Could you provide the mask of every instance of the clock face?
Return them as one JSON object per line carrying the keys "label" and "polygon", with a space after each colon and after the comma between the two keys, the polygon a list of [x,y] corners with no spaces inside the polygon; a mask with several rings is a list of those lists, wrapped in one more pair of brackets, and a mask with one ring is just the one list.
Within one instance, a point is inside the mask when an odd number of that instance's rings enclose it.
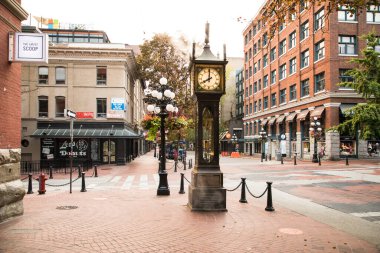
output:
{"label": "clock face", "polygon": [[202,89],[207,90],[214,90],[219,88],[220,86],[221,80],[220,75],[217,69],[208,67],[204,67],[206,68],[202,68],[197,77],[198,79],[198,84]]}

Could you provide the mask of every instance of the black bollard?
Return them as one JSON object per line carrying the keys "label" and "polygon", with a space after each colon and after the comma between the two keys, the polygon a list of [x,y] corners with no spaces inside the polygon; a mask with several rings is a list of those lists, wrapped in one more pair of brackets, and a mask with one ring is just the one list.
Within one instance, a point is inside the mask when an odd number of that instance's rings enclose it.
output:
{"label": "black bollard", "polygon": [[346,154],[346,166],[350,165],[349,164],[348,160],[348,156]]}
{"label": "black bollard", "polygon": [[188,162],[188,168],[191,169],[191,161],[190,163],[191,159],[189,159]]}
{"label": "black bollard", "polygon": [[261,162],[263,162],[263,155],[261,155]]}
{"label": "black bollard", "polygon": [[180,173],[181,175],[180,189],[179,194],[184,194],[185,193],[184,188],[184,173]]}
{"label": "black bollard", "polygon": [[28,180],[28,190],[27,194],[33,194],[32,187],[32,175],[30,172],[28,175],[29,179]]}
{"label": "black bollard", "polygon": [[272,195],[271,186],[272,182],[267,182],[267,207],[264,209],[267,211],[274,211],[275,209],[273,208],[272,199]]}
{"label": "black bollard", "polygon": [[281,164],[284,164],[282,154],[280,160],[281,158]]}
{"label": "black bollard", "polygon": [[97,169],[97,165],[94,165],[94,169],[95,177],[98,177]]}
{"label": "black bollard", "polygon": [[318,165],[321,166],[321,157],[322,156],[318,155]]}
{"label": "black bollard", "polygon": [[272,158],[270,153],[269,156],[269,161],[271,161],[271,157]]}
{"label": "black bollard", "polygon": [[49,179],[53,179],[53,170],[52,166],[49,166]]}
{"label": "black bollard", "polygon": [[294,165],[297,165],[296,159],[296,155],[294,155]]}
{"label": "black bollard", "polygon": [[246,181],[245,183],[246,178],[241,178],[242,180],[242,186],[241,193],[241,197],[239,201],[241,203],[247,203],[245,190],[246,186]]}
{"label": "black bollard", "polygon": [[265,155],[265,161],[268,161],[268,155]]}
{"label": "black bollard", "polygon": [[87,190],[86,191],[85,180],[85,172],[80,173],[82,174],[82,183],[81,192],[86,192]]}
{"label": "black bollard", "polygon": [[182,159],[183,159],[184,170],[186,170],[186,161],[184,155]]}
{"label": "black bollard", "polygon": [[80,179],[81,175],[81,168],[79,164],[78,166],[78,176]]}
{"label": "black bollard", "polygon": [[178,161],[176,159],[175,162],[175,167],[174,172],[177,172],[177,165]]}

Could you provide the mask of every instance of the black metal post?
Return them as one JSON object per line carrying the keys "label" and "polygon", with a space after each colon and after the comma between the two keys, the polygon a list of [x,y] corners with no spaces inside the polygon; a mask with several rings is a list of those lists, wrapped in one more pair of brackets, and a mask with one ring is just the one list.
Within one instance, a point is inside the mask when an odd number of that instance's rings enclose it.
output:
{"label": "black metal post", "polygon": [[156,144],[154,142],[154,157],[156,157]]}
{"label": "black metal post", "polygon": [[29,179],[28,177],[28,190],[27,194],[33,194],[32,187],[32,175],[30,172],[28,175]]}
{"label": "black metal post", "polygon": [[268,155],[266,153],[265,157],[265,161],[268,161]]}
{"label": "black metal post", "polygon": [[157,191],[157,195],[170,195],[170,192],[168,184],[166,166],[165,145],[165,118],[167,114],[167,113],[164,112],[165,108],[165,106],[160,106],[161,110],[160,114],[159,115],[161,119],[160,127],[161,141],[160,154],[159,175],[159,185]]}
{"label": "black metal post", "polygon": [[175,161],[175,167],[174,172],[177,172],[177,164],[178,162],[176,158]]}
{"label": "black metal post", "polygon": [[246,189],[246,178],[241,178],[242,182],[241,197],[239,201],[241,203],[247,203],[246,196],[245,187]]}
{"label": "black metal post", "polygon": [[281,159],[281,164],[284,164],[282,155],[281,153],[280,161]]}
{"label": "black metal post", "polygon": [[275,209],[273,208],[272,197],[272,193],[271,188],[272,182],[267,182],[267,205],[265,209],[267,211],[274,211]]}
{"label": "black metal post", "polygon": [[86,192],[87,190],[86,191],[85,180],[85,172],[80,173],[82,174],[82,181],[81,192]]}
{"label": "black metal post", "polygon": [[271,161],[271,157],[272,158],[270,153],[269,156],[269,161]]}
{"label": "black metal post", "polygon": [[52,166],[49,166],[49,179],[53,179],[53,170]]}
{"label": "black metal post", "polygon": [[297,160],[296,162],[297,156],[297,154],[295,154],[294,157],[294,165],[297,165]]}
{"label": "black metal post", "polygon": [[184,188],[184,173],[180,173],[181,175],[180,189],[179,194],[184,194],[185,193]]}
{"label": "black metal post", "polygon": [[184,155],[182,159],[183,160],[184,170],[186,170],[186,159]]}
{"label": "black metal post", "polygon": [[95,176],[96,177],[98,177],[97,169],[97,165],[94,165],[94,168],[95,172],[94,170]]}
{"label": "black metal post", "polygon": [[345,163],[347,167],[349,165],[348,158],[347,154],[346,156],[346,163]]}
{"label": "black metal post", "polygon": [[318,155],[318,165],[321,166],[321,157],[322,156]]}

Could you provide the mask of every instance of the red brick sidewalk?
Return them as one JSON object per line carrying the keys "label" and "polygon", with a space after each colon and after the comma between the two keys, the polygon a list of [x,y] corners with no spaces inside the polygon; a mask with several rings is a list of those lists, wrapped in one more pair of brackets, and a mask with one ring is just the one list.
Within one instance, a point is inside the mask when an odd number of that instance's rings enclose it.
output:
{"label": "red brick sidewalk", "polygon": [[[75,191],[71,194],[65,191],[40,195],[35,194],[27,195],[24,200],[25,215],[0,224],[0,252],[25,252],[29,253],[38,252],[213,252],[276,252],[347,252],[364,253],[379,252],[373,245],[317,221],[274,204],[275,212],[265,212],[266,199],[250,200],[248,204],[239,203],[240,191],[227,192],[227,212],[191,212],[187,206],[187,187],[185,188],[186,194],[178,194],[178,187],[174,186],[180,176],[169,170],[169,185],[172,185],[170,196],[156,196],[156,189],[143,190],[136,188],[125,190],[117,188],[96,188],[83,192]],[[157,160],[153,160],[153,153],[149,153],[124,166],[113,166],[111,170],[99,171],[100,177],[113,176],[139,175],[157,172]],[[61,210],[56,207],[76,207],[75,209]],[[186,170],[186,177],[190,179],[190,171]]]}

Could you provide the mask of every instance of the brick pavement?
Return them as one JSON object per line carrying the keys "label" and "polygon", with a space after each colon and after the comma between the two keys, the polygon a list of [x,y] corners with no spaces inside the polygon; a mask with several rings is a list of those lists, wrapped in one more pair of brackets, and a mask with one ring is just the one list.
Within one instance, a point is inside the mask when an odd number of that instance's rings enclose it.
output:
{"label": "brick pavement", "polygon": [[[117,177],[124,178],[130,176],[147,175],[157,172],[158,163],[151,152],[124,166],[112,166],[105,170],[99,170],[99,178],[92,182],[94,186],[85,192],[80,192],[78,186],[74,187],[73,193],[69,194],[67,189],[48,192],[44,195],[30,194],[24,198],[24,215],[0,224],[0,252],[115,252],[274,252],[356,252],[380,252],[374,245],[316,220],[286,208],[274,202],[275,212],[265,212],[266,198],[257,199],[248,198],[248,204],[239,203],[240,191],[227,192],[227,212],[191,212],[187,206],[187,188],[185,188],[186,194],[178,194],[179,175],[170,170],[168,178],[171,189],[171,196],[156,196],[156,188],[150,187],[143,189],[132,187],[122,190],[122,181],[115,180],[113,185],[110,181]],[[237,167],[226,164],[222,169],[228,174]],[[70,210],[61,210],[56,207],[78,207]],[[284,167],[273,166],[273,170],[284,170]],[[190,179],[190,170],[186,170],[184,175]],[[239,170],[244,171],[243,166]]]}

